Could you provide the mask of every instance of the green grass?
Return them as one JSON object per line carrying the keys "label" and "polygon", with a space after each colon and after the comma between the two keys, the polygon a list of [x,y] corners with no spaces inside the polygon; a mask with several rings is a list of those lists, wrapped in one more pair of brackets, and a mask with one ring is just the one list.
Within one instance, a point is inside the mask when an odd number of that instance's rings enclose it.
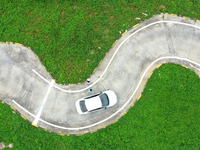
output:
{"label": "green grass", "polygon": [[12,109],[8,106],[0,104],[0,142],[13,143],[16,149],[56,149],[61,150],[67,149],[71,150],[76,149],[82,149],[86,150],[91,149],[150,149],[200,149],[200,132],[199,128],[200,120],[200,95],[199,91],[200,87],[200,79],[194,72],[175,64],[166,64],[157,69],[149,80],[144,91],[142,96],[138,102],[129,110],[127,114],[116,123],[94,133],[81,136],[62,136],[50,133],[38,128],[36,128],[17,114],[12,114]]}
{"label": "green grass", "polygon": [[[161,0],[134,0],[134,2],[130,0],[111,0],[107,1],[101,0],[98,1],[86,0],[67,1],[61,0],[52,1],[52,0],[2,0],[0,7],[0,41],[5,42],[12,42],[21,43],[32,48],[34,52],[38,55],[43,64],[54,78],[58,82],[62,84],[83,82],[88,78],[98,64],[103,58],[112,45],[121,35],[119,31],[122,33],[141,21],[161,12],[165,12],[177,14],[199,19],[200,9],[199,10],[200,2],[196,0],[189,1],[189,0],[182,1],[182,0],[171,1]],[[135,20],[136,16],[142,19],[140,20]],[[148,16],[143,15],[142,13],[148,14]]]}
{"label": "green grass", "polygon": [[[93,1],[89,0],[79,1],[74,1],[30,0],[12,0],[14,1],[2,0],[0,7],[0,41],[4,41],[21,43],[32,48],[34,52],[38,55],[43,64],[55,79],[60,83],[74,83],[83,82],[87,78],[102,59],[115,41],[122,35],[118,31],[123,32],[141,21],[134,19],[138,17],[144,20],[158,13],[165,12],[186,16],[196,19],[200,19],[200,2],[196,0],[174,1],[157,0],[153,1],[148,0],[120,1],[115,0],[105,1]],[[140,100],[135,105],[122,119],[113,125],[92,134],[81,136],[59,136],[31,126],[29,122],[25,121],[17,114],[13,114],[11,108],[0,103],[0,142],[13,143],[16,149],[56,149],[60,150],[65,149],[156,149],[199,149],[200,141],[199,119],[200,113],[200,95],[198,89],[200,89],[200,81],[197,75],[193,72],[179,66],[166,64],[159,69],[157,69],[149,81]],[[148,14],[148,16],[143,15],[142,13]]]}

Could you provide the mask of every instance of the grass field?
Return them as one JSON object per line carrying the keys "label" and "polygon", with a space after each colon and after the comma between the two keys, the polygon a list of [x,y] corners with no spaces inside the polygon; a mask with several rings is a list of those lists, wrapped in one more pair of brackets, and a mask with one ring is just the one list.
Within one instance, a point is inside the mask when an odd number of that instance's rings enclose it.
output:
{"label": "grass field", "polygon": [[[114,0],[106,1],[99,0],[98,2],[89,0],[81,1],[67,1],[59,0],[55,1],[39,0],[32,1],[28,0],[12,1],[2,0],[0,6],[0,41],[21,43],[32,48],[34,52],[38,55],[43,64],[55,79],[60,83],[76,83],[85,81],[87,78],[109,50],[116,39],[118,39],[124,31],[130,28],[137,23],[161,12],[165,12],[177,14],[189,17],[196,19],[200,19],[200,2],[196,0],[174,1],[157,0],[153,1],[149,0],[121,1]],[[198,90],[200,87],[200,81],[198,77],[194,72],[176,65],[167,64],[157,69],[149,81],[140,100],[135,105],[120,121],[106,128],[92,134],[81,136],[64,136],[54,135],[32,126],[17,114],[13,114],[11,108],[0,103],[0,142],[13,143],[16,149],[86,149],[180,149],[199,149],[200,141],[199,119],[200,113],[200,95]]]}
{"label": "grass field", "polygon": [[[0,41],[5,42],[12,42],[21,43],[32,48],[34,52],[38,55],[43,64],[55,79],[58,82],[62,84],[83,82],[93,71],[98,64],[109,50],[114,42],[121,36],[121,34],[139,22],[161,12],[165,12],[184,15],[185,16],[193,18],[198,18],[200,2],[198,1],[179,0],[170,2],[163,0],[162,1],[142,0],[127,1],[123,0],[115,0],[105,1],[99,0],[98,2],[90,0],[78,1],[68,1],[58,0],[54,1],[50,0],[11,0],[13,1],[3,0],[0,6]],[[136,19],[140,17],[140,21]]]}

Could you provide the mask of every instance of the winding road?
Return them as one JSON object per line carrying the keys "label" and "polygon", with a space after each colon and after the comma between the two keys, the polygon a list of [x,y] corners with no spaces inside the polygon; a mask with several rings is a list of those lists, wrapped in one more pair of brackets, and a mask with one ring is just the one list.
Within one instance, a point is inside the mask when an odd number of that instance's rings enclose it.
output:
{"label": "winding road", "polygon": [[[200,22],[192,19],[166,14],[159,14],[133,27],[127,32],[114,44],[112,48],[104,58],[90,78],[91,84],[89,85],[85,82],[81,84],[73,85],[58,85],[43,66],[38,58],[31,49],[19,44],[5,43],[0,43],[0,98],[2,102],[7,104],[18,111],[22,116],[31,122],[34,126],[42,128],[55,133],[64,134],[84,134],[90,132],[94,132],[107,126],[119,120],[134,104],[140,97],[145,86],[154,69],[167,62],[175,63],[183,65],[194,71],[199,75],[200,71]],[[88,91],[89,88],[95,89],[96,92],[103,91],[109,89],[116,92],[118,99],[118,103],[114,106],[109,108],[85,115],[79,115],[76,110],[75,105],[76,100],[91,94]]]}

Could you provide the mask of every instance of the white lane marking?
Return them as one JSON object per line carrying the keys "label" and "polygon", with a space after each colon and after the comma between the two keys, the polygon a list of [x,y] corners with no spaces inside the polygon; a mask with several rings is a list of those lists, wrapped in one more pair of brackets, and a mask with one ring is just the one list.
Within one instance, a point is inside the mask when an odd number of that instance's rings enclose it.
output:
{"label": "white lane marking", "polygon": [[199,71],[200,71],[200,69],[196,67],[191,64],[189,65],[191,66]]}
{"label": "white lane marking", "polygon": [[42,112],[46,102],[49,95],[52,87],[55,82],[56,81],[52,80],[46,94],[42,103],[38,112],[34,121],[33,122],[34,125],[38,125],[37,124]]}
{"label": "white lane marking", "polygon": [[[172,21],[156,21],[158,22],[154,22],[143,27],[142,27],[130,35],[123,41],[120,44],[114,53],[105,69],[101,76],[96,81],[85,88],[78,90],[73,91],[69,90],[66,90],[61,88],[56,85],[54,85],[54,87],[64,92],[72,93],[76,93],[81,92],[85,90],[87,90],[101,80],[104,75],[106,72],[109,66],[114,58],[118,51],[125,42],[132,36],[144,29],[150,27],[148,26],[152,26],[156,24],[163,23],[172,23],[177,24],[184,25],[192,27],[199,29],[200,29],[200,27],[190,24],[180,22]],[[44,78],[35,71],[35,73],[44,79]]]}
{"label": "white lane marking", "polygon": [[51,82],[46,79],[36,71],[33,69],[31,70],[36,74],[46,82],[50,84],[50,83]]}
{"label": "white lane marking", "polygon": [[[184,58],[173,56],[168,56],[164,57],[161,57],[152,62],[147,68],[143,74],[136,88],[133,93],[125,104],[117,111],[107,118],[105,118],[105,119],[90,125],[81,127],[73,128],[65,127],[53,124],[46,121],[42,119],[39,119],[40,121],[45,123],[53,127],[54,127],[62,129],[73,130],[77,130],[89,128],[104,122],[108,120],[114,116],[118,113],[130,102],[134,95],[137,91],[145,75],[150,68],[157,62],[162,61],[160,60],[174,59],[181,60],[192,63],[200,67],[200,64],[193,62],[193,61],[186,58]],[[24,110],[33,116],[33,114],[32,114],[23,108],[23,110]],[[21,108],[23,107],[18,105],[16,101],[15,104],[16,104]]]}
{"label": "white lane marking", "polygon": [[[187,59],[187,58],[174,57],[168,56],[170,57],[162,57],[157,59],[151,63],[145,71],[140,80],[138,84],[138,85],[133,93],[126,103],[117,111],[113,114],[107,118],[103,120],[93,124],[87,126],[76,128],[69,128],[56,125],[48,122],[41,119],[38,119],[41,121],[51,126],[63,129],[76,130],[88,128],[99,124],[106,121],[111,118],[123,109],[130,101],[136,92],[140,85],[144,77],[144,76],[148,70],[152,65],[158,61],[166,59],[175,59],[187,61],[194,64],[198,66],[200,66],[200,64],[198,64],[192,61]],[[128,39],[135,34],[144,29],[155,24],[162,23],[172,23],[184,25],[193,27],[199,29],[200,29],[200,27],[193,25],[179,22],[171,21],[158,21],[145,26],[139,29],[127,37],[119,46],[116,50],[109,62],[106,68],[98,80],[89,86],[83,89],[77,91],[73,91],[65,90],[60,88],[55,85],[53,86],[65,92],[80,92],[84,90],[89,88],[98,82],[103,76],[107,70],[114,57],[118,51],[119,49],[127,40]],[[18,103],[13,100],[14,103],[30,115],[35,117],[34,115],[29,112],[24,108],[18,104]],[[34,72],[38,75],[44,80],[48,83],[50,83],[40,75],[33,69],[33,73]]]}
{"label": "white lane marking", "polygon": [[33,117],[35,118],[37,117],[24,108],[14,100],[12,100],[15,105],[16,105],[24,111]]}
{"label": "white lane marking", "polygon": [[[132,98],[139,87],[139,86],[141,83],[144,76],[148,70],[155,62],[166,59],[175,59],[187,61],[194,64],[198,66],[200,66],[200,64],[196,63],[195,62],[190,60],[186,58],[175,57],[167,56],[169,57],[165,56],[167,57],[162,57],[157,59],[153,62],[151,64],[145,71],[138,85],[133,93],[126,103],[116,112],[109,117],[103,120],[91,125],[77,128],[69,128],[60,126],[53,124],[50,123],[41,119],[38,119],[41,121],[51,126],[63,129],[76,130],[88,128],[96,125],[106,121],[115,115],[125,107],[129,102]],[[162,23],[172,23],[184,25],[193,27],[199,29],[200,29],[200,27],[193,25],[179,22],[171,21],[157,21],[159,22],[155,22],[141,28],[133,33],[124,40],[119,46],[116,50],[108,64],[106,68],[99,79],[95,82],[89,86],[83,89],[77,91],[73,91],[65,90],[60,88],[55,85],[53,86],[65,92],[79,92],[89,88],[98,82],[102,77],[105,73],[108,68],[108,67],[116,54],[119,49],[126,40],[138,32],[146,28],[155,24]]]}

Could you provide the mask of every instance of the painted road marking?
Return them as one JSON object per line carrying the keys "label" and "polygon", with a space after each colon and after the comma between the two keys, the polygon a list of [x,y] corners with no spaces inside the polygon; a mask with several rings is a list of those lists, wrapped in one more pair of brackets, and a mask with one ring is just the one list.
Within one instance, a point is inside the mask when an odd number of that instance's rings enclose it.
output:
{"label": "painted road marking", "polygon": [[[101,80],[104,75],[106,72],[109,66],[114,58],[118,51],[125,42],[132,36],[146,28],[147,28],[156,24],[163,23],[172,23],[177,24],[184,25],[192,27],[199,29],[200,29],[200,27],[190,24],[180,22],[172,21],[156,21],[158,22],[154,22],[143,27],[142,27],[134,32],[130,35],[123,41],[121,42],[119,46],[114,53],[105,69],[101,76],[93,83],[88,86],[88,87],[78,90],[70,91],[72,90],[66,90],[61,88],[56,85],[54,85],[54,87],[64,92],[72,93],[76,93],[81,92],[87,90]],[[34,73],[35,73],[44,80],[46,80],[46,82],[50,82],[47,80],[43,78],[45,77],[43,77],[33,69],[32,69]],[[192,63],[196,64],[193,62],[192,62]]]}
{"label": "painted road marking", "polygon": [[51,89],[53,86],[53,85],[55,82],[56,81],[52,80],[46,94],[42,103],[42,105],[41,105],[39,110],[34,121],[33,122],[34,125],[37,125],[38,122],[44,107],[48,97],[50,93]]}
{"label": "painted road marking", "polygon": [[50,84],[50,81],[49,81],[42,76],[36,71],[33,69],[32,70],[33,72],[41,78],[46,82]]}
{"label": "painted road marking", "polygon": [[16,105],[21,109],[33,117],[35,118],[37,117],[24,108],[14,100],[12,100],[15,105]]}
{"label": "painted road marking", "polygon": [[[147,73],[148,70],[156,63],[162,60],[164,60],[175,59],[184,61],[195,64],[196,65],[200,67],[200,64],[193,62],[193,61],[186,58],[184,58],[173,56],[168,56],[166,57],[162,57],[157,59],[150,64],[145,71],[142,76],[134,92],[133,93],[124,105],[117,111],[107,118],[105,118],[105,119],[90,125],[81,127],[73,128],[65,127],[53,124],[48,122],[44,120],[39,118],[38,120],[44,123],[53,127],[60,128],[60,129],[75,130],[86,129],[97,125],[102,123],[108,120],[114,116],[118,113],[123,109],[125,108],[125,107],[131,100],[137,91],[141,83],[144,78],[144,77]],[[18,102],[13,101],[16,105],[25,111],[32,116],[34,116],[34,115],[24,108],[17,103]]]}
{"label": "painted road marking", "polygon": [[[174,56],[165,56],[167,57],[162,57],[157,59],[150,64],[143,74],[135,90],[126,103],[117,111],[107,118],[98,122],[87,126],[74,128],[69,128],[61,126],[56,125],[43,120],[39,118],[38,120],[39,120],[51,126],[56,127],[61,129],[76,130],[84,129],[95,126],[108,120],[114,116],[118,113],[128,104],[135,94],[139,87],[145,75],[150,68],[151,67],[157,62],[161,60],[165,60],[173,59],[182,60],[188,62],[189,62],[196,65],[200,67],[200,64],[193,62],[193,61],[186,58],[183,58]],[[116,50],[109,62],[107,66],[102,74],[99,79],[94,82],[94,83],[87,87],[80,90],[74,91],[65,90],[61,88],[56,86],[57,85],[52,85],[56,88],[59,89],[64,92],[74,93],[81,92],[89,88],[98,82],[103,76],[107,70],[109,66],[116,54],[120,48],[130,37],[144,29],[150,26],[161,23],[172,23],[189,26],[192,27],[199,29],[200,29],[200,27],[198,27],[194,25],[184,23],[180,22],[170,21],[159,21],[152,23],[141,28],[136,31],[127,37],[119,46]],[[32,116],[36,117],[27,110],[18,104],[18,103],[13,100],[14,103],[19,107]],[[47,80],[34,70],[32,71],[34,72],[44,80],[49,83],[49,81]]]}
{"label": "painted road marking", "polygon": [[191,66],[199,71],[200,71],[200,69],[196,67],[191,64],[189,65]]}

